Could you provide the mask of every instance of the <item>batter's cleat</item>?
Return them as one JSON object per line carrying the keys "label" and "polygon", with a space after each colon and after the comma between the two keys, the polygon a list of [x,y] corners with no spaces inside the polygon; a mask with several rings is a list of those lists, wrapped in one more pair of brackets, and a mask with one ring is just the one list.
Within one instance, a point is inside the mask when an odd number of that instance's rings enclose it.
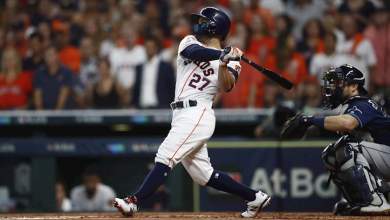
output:
{"label": "batter's cleat", "polygon": [[251,201],[247,203],[247,209],[245,212],[241,213],[241,217],[248,218],[252,218],[256,216],[262,209],[268,205],[269,205],[271,198],[270,196],[261,191],[256,192],[256,196],[255,200]]}
{"label": "batter's cleat", "polygon": [[138,210],[136,197],[132,196],[130,196],[123,199],[117,198],[115,198],[113,202],[113,206],[124,216],[126,217],[130,217],[134,215]]}
{"label": "batter's cleat", "polygon": [[360,208],[360,212],[363,213],[375,213],[386,212],[386,213],[390,212],[390,205],[387,201],[383,193],[374,193],[373,195],[373,199],[370,205],[366,206]]}

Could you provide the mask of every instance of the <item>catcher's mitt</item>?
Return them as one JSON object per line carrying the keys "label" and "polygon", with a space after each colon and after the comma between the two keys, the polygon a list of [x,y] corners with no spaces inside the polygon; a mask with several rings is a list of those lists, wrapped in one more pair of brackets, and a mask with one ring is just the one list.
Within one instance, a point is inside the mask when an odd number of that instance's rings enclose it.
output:
{"label": "catcher's mitt", "polygon": [[281,139],[299,139],[303,137],[305,133],[309,126],[304,119],[308,117],[302,114],[303,113],[299,113],[287,120],[284,124],[280,135]]}

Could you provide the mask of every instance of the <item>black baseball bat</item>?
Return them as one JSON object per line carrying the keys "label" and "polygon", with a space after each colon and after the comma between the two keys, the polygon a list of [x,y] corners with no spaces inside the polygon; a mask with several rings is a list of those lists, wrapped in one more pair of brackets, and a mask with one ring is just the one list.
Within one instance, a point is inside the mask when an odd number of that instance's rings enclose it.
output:
{"label": "black baseball bat", "polygon": [[247,63],[260,72],[272,80],[276,82],[281,86],[284,88],[289,90],[290,89],[293,87],[293,83],[288,80],[277,73],[274,72],[256,63],[244,56],[242,56],[241,59],[242,60]]}

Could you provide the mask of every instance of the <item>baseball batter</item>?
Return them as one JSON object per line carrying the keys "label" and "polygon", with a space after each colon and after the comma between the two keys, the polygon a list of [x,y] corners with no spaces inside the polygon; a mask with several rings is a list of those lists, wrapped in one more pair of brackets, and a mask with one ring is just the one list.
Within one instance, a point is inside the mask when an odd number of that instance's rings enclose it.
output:
{"label": "baseball batter", "polygon": [[247,201],[247,210],[242,213],[242,217],[254,217],[264,207],[269,203],[271,197],[260,191],[257,192],[235,181],[225,173],[214,169],[210,162],[207,149],[207,142],[214,132],[215,126],[215,116],[212,107],[213,99],[219,91],[228,92],[233,88],[240,74],[240,60],[242,53],[238,48],[228,47],[222,50],[221,44],[228,34],[230,26],[230,19],[222,10],[211,7],[206,7],[197,14],[192,14],[193,35],[186,36],[179,44],[177,60],[177,74],[175,94],[175,100],[171,105],[173,112],[171,127],[168,135],[160,146],[155,158],[155,166],[147,176],[139,189],[131,196],[122,199],[116,198],[113,205],[125,216],[130,216],[138,211],[138,204],[153,194],[160,185],[164,183],[169,173],[178,163],[182,163],[184,167],[195,182],[203,186],[207,186],[236,195]]}
{"label": "baseball batter", "polygon": [[324,74],[324,90],[323,97],[328,107],[332,108],[341,107],[340,115],[330,116],[307,116],[300,114],[287,122],[282,132],[282,137],[295,137],[297,132],[304,131],[311,125],[330,131],[337,132],[344,135],[340,139],[326,147],[322,154],[322,159],[325,166],[331,173],[330,177],[342,193],[343,199],[336,203],[334,211],[336,215],[355,215],[374,212],[378,213],[390,211],[390,206],[385,195],[389,193],[390,189],[384,182],[390,182],[390,118],[386,113],[383,108],[367,96],[368,92],[364,89],[365,78],[362,72],[353,66],[346,64],[330,70]]}

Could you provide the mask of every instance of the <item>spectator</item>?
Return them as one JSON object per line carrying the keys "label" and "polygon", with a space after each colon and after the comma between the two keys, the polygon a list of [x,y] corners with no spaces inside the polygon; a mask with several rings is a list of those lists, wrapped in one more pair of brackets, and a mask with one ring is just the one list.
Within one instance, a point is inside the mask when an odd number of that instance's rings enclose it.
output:
{"label": "spectator", "polygon": [[50,27],[50,23],[46,22],[40,22],[38,25],[38,32],[43,38],[43,48],[45,49],[49,47],[52,43],[52,31]]}
{"label": "spectator", "polygon": [[[388,8],[382,6],[389,5],[390,1],[382,0],[243,0],[236,1],[228,0],[186,1],[179,0],[165,1],[133,1],[129,0],[97,1],[60,1],[42,0],[40,1],[5,1],[1,10],[0,21],[0,55],[5,52],[7,47],[14,47],[23,59],[22,64],[24,72],[34,72],[48,67],[38,68],[45,62],[44,55],[47,48],[54,44],[59,51],[60,60],[73,71],[75,80],[69,83],[74,87],[69,89],[65,108],[75,107],[74,101],[82,108],[89,108],[89,104],[107,108],[95,103],[90,93],[95,86],[101,87],[102,82],[96,83],[98,79],[97,55],[109,58],[112,77],[107,84],[120,84],[108,89],[118,95],[108,106],[130,107],[130,103],[136,103],[130,98],[138,96],[133,94],[136,79],[135,66],[141,66],[151,61],[146,57],[144,37],[150,35],[157,36],[164,48],[158,56],[175,68],[178,42],[191,30],[185,15],[193,12],[206,5],[221,7],[232,14],[232,31],[225,44],[236,46],[244,50],[246,54],[259,63],[270,65],[282,71],[297,83],[303,83],[305,72],[301,73],[298,69],[305,65],[310,68],[310,74],[321,77],[320,73],[334,65],[349,63],[358,67],[367,75],[367,86],[372,79],[370,92],[378,94],[377,88],[382,93],[388,89],[390,82],[387,65],[389,50],[387,39],[389,22]],[[263,77],[258,77],[250,67],[242,69],[246,74],[241,75],[235,90],[222,96],[220,102],[224,107],[260,107],[273,106],[275,101],[283,91],[264,82]],[[283,40],[292,33],[297,42],[296,51],[286,48],[293,40]],[[290,95],[300,95],[299,90],[292,93],[285,93],[283,98],[291,101],[296,98]],[[337,47],[334,51],[334,37],[327,33],[335,33],[337,37]],[[304,62],[300,61],[299,54],[304,55]],[[322,36],[322,25],[327,36]],[[374,6],[383,8],[374,12]],[[367,27],[363,34],[363,27]]]}
{"label": "spectator", "polygon": [[54,4],[54,2],[47,0],[42,0],[38,2],[37,5],[36,9],[32,12],[30,16],[31,24],[35,26],[38,25],[39,25],[43,22],[46,22],[50,20],[55,9]]}
{"label": "spectator", "polygon": [[58,56],[57,51],[55,47],[51,46],[45,52],[45,65],[37,71],[34,77],[34,107],[39,110],[44,109],[57,109],[55,110],[65,109],[69,108],[71,101],[70,94],[72,86],[72,74],[70,70],[60,63]]}
{"label": "spectator", "polygon": [[81,62],[80,67],[80,73],[79,75],[81,83],[83,87],[87,87],[97,82],[99,77],[98,74],[97,59],[92,39],[88,37],[85,37],[81,40],[80,47]]}
{"label": "spectator", "polygon": [[368,23],[368,19],[374,11],[375,9],[374,5],[371,1],[367,0],[346,0],[342,2],[342,3],[339,7],[339,12],[342,14],[351,14],[357,23],[357,27],[360,32],[364,30],[364,28]]}
{"label": "spectator", "polygon": [[280,35],[287,35],[291,33],[294,24],[292,20],[289,16],[285,14],[282,14],[276,17],[275,27],[275,30],[273,34],[274,37],[276,37]]}
{"label": "spectator", "polygon": [[83,184],[74,187],[71,191],[71,195],[72,211],[111,211],[115,209],[112,206],[112,201],[116,196],[114,190],[110,187],[102,183],[97,171],[95,167],[88,167],[85,171],[83,175]]}
{"label": "spectator", "polygon": [[141,108],[169,108],[170,103],[173,101],[175,89],[175,74],[171,65],[162,60],[160,55],[161,45],[157,38],[152,37],[145,39],[145,47],[147,56],[147,60],[144,64],[137,65],[135,69],[136,75],[134,90],[134,105]]}
{"label": "spectator", "polygon": [[287,35],[284,34],[278,37],[274,54],[272,54],[266,59],[265,66],[281,74],[290,80],[295,84],[298,84],[304,80],[307,75],[307,69],[304,57],[299,53],[295,51],[295,40],[291,34]]}
{"label": "spectator", "polygon": [[280,0],[259,0],[260,6],[269,10],[270,10],[273,15],[278,15],[284,13],[286,9],[285,2],[286,1]]}
{"label": "spectator", "polygon": [[264,83],[264,105],[262,105],[266,108],[270,108],[274,107],[281,101],[282,97],[282,93],[280,87],[276,83],[271,80],[265,80]]}
{"label": "spectator", "polygon": [[20,21],[17,23],[12,24],[12,25],[8,33],[9,34],[8,37],[9,37],[7,40],[7,45],[12,45],[12,47],[14,47],[22,57],[25,56],[28,49],[28,43],[26,37],[25,38],[24,23],[21,21]]}
{"label": "spectator", "polygon": [[378,62],[374,72],[373,72],[371,77],[373,85],[378,88],[384,89],[389,88],[390,84],[390,69],[389,65],[390,59],[390,20],[389,9],[382,7],[376,10],[372,18],[372,23],[366,30],[364,34],[369,40],[372,44],[374,48],[375,54]]}
{"label": "spectator", "polygon": [[29,50],[27,51],[27,55],[23,60],[23,70],[28,71],[32,73],[39,69],[39,67],[43,65],[44,63],[44,49],[43,40],[44,42],[43,36],[36,32],[33,32],[29,37]]}
{"label": "spectator", "polygon": [[300,39],[301,39],[302,35],[301,37],[302,30],[304,26],[310,19],[317,18],[321,18],[326,7],[326,1],[320,0],[296,0],[292,1],[288,1],[286,11],[289,16],[294,20],[293,35],[294,33],[295,38]]}
{"label": "spectator", "polygon": [[348,63],[358,68],[365,76],[365,87],[368,88],[369,83],[370,75],[374,70],[375,66],[377,62],[374,50],[371,43],[359,32],[356,22],[351,14],[347,14],[342,16],[341,26],[346,38],[345,42],[340,43],[337,47],[337,51],[349,57],[349,61]]}
{"label": "spectator", "polygon": [[0,56],[1,56],[3,49],[4,51],[5,45],[5,37],[6,33],[5,35],[5,30],[0,27]]}
{"label": "spectator", "polygon": [[177,59],[176,61],[177,56],[177,52],[180,41],[186,36],[191,33],[191,28],[189,23],[186,19],[182,17],[178,17],[174,22],[172,29],[172,36],[173,40],[172,45],[171,44],[169,48],[164,48],[161,53],[162,59],[166,62],[170,63],[174,68],[176,74],[177,63]]}
{"label": "spectator", "polygon": [[[78,12],[74,12],[71,16],[71,21],[69,29],[70,34],[69,39],[70,44],[77,47],[80,47],[80,43],[83,38],[85,34],[85,32],[83,25],[83,17],[82,13]],[[99,34],[94,32],[95,36],[98,36]],[[88,30],[86,27],[85,29]]]}
{"label": "spectator", "polygon": [[275,46],[275,38],[274,38],[269,35],[269,31],[266,26],[263,22],[262,18],[258,15],[253,15],[252,20],[252,21],[249,26],[250,30],[250,37],[248,46],[247,53],[257,56],[260,63],[264,63],[265,59],[269,54],[270,52],[274,50]]}
{"label": "spectator", "polygon": [[298,51],[303,54],[304,57],[306,62],[307,66],[310,66],[311,61],[314,54],[316,53],[320,53],[324,51],[324,43],[323,41],[324,29],[320,20],[316,19],[311,19],[307,21],[302,30],[302,40],[298,43],[297,48]]}
{"label": "spectator", "polygon": [[29,104],[29,96],[32,89],[31,74],[22,71],[21,66],[21,60],[17,52],[14,48],[7,48],[3,53],[1,61],[0,84],[0,109],[26,109]]}
{"label": "spectator", "polygon": [[324,29],[325,32],[333,33],[336,35],[337,39],[337,44],[340,44],[345,41],[345,36],[343,32],[339,29],[338,24],[338,15],[333,13],[327,13],[323,16],[322,21],[322,22]]}
{"label": "spectator", "polygon": [[[87,37],[91,39],[93,43],[94,44],[98,44],[100,43],[102,38],[102,34],[100,26],[98,26],[97,19],[101,19],[100,15],[96,16],[84,16],[85,21],[76,21],[80,23],[81,24],[77,24],[77,26],[82,25],[84,26],[78,28],[84,28],[79,31],[80,33],[78,34],[83,36],[83,37]],[[106,25],[111,25],[109,22],[108,24],[106,19],[105,24]],[[78,19],[77,16],[76,19]],[[81,38],[78,39],[82,39],[82,37]],[[80,18],[81,20],[81,15]]]}
{"label": "spectator", "polygon": [[316,77],[312,76],[306,79],[301,85],[299,85],[298,93],[300,93],[298,97],[299,97],[299,99],[297,105],[298,109],[300,109],[304,112],[308,114],[315,114],[317,108],[318,109],[321,105],[321,90],[318,79]]}
{"label": "spectator", "polygon": [[274,27],[274,19],[272,14],[271,11],[265,8],[261,7],[258,0],[250,0],[249,6],[247,8],[244,14],[244,22],[249,26],[252,21],[253,17],[256,15],[260,16],[264,22],[264,23],[267,27],[268,30],[272,30]]}
{"label": "spectator", "polygon": [[246,10],[245,6],[244,1],[230,1],[229,3],[229,7],[230,11],[232,14],[232,24],[231,31],[234,32],[236,22],[239,23],[243,23],[245,26],[246,24],[244,19]]}
{"label": "spectator", "polygon": [[56,204],[57,210],[63,212],[67,212],[71,211],[72,206],[71,205],[70,199],[66,197],[66,193],[64,184],[61,182],[57,182],[55,186],[56,200]]}
{"label": "spectator", "polygon": [[73,87],[75,101],[80,108],[86,108],[88,103],[87,104],[88,99],[87,95],[88,91],[98,80],[99,74],[98,75],[97,59],[95,55],[95,51],[93,45],[92,39],[89,37],[85,37],[81,40],[80,51],[81,59],[80,70],[80,74],[73,77],[75,78],[74,83],[74,89]]}
{"label": "spectator", "polygon": [[317,77],[318,81],[322,81],[322,74],[326,71],[333,67],[336,67],[350,62],[348,56],[343,55],[336,52],[336,48],[337,40],[336,34],[332,32],[327,32],[324,36],[324,51],[322,52],[317,52],[314,56],[310,65],[310,74]]}
{"label": "spectator", "polygon": [[226,41],[227,41],[227,45],[232,45],[242,49],[243,50],[245,50],[247,45],[247,41],[249,36],[249,33],[246,25],[242,22],[236,22],[232,29],[232,31],[229,35]]}
{"label": "spectator", "polygon": [[99,56],[102,57],[108,58],[113,48],[115,48],[114,37],[115,39],[115,32],[112,27],[108,25],[106,28],[108,28],[102,34],[103,36],[99,46]]}
{"label": "spectator", "polygon": [[57,26],[56,38],[56,42],[59,47],[59,57],[62,63],[68,67],[74,74],[79,74],[80,69],[81,57],[79,48],[76,47],[70,44],[69,22],[68,24],[67,22],[55,21],[58,23]]}
{"label": "spectator", "polygon": [[[242,67],[241,72],[234,89],[228,93],[223,93],[221,98],[222,106],[225,108],[247,108],[264,107],[264,77],[257,72],[256,70],[246,63],[242,63]],[[258,62],[257,56],[250,54],[246,55],[252,60]]]}
{"label": "spectator", "polygon": [[116,81],[112,75],[110,71],[110,65],[108,59],[100,59],[98,66],[98,75],[99,73],[98,81],[88,87],[88,91],[87,96],[89,100],[90,105],[94,108],[99,109],[112,109],[119,108],[120,106],[124,91],[120,87],[120,86]]}
{"label": "spectator", "polygon": [[[146,62],[146,55],[144,47],[139,45],[135,45],[137,39],[136,32],[132,26],[133,24],[128,22],[124,22],[121,26],[119,38],[116,41],[116,46],[110,52],[108,57],[110,62],[111,67],[111,71],[120,84],[120,86],[127,90],[130,95],[133,88],[134,83],[135,79],[135,74],[134,69],[136,65]],[[130,99],[126,101],[126,105],[130,105],[131,101]],[[128,96],[132,98],[132,95]]]}

